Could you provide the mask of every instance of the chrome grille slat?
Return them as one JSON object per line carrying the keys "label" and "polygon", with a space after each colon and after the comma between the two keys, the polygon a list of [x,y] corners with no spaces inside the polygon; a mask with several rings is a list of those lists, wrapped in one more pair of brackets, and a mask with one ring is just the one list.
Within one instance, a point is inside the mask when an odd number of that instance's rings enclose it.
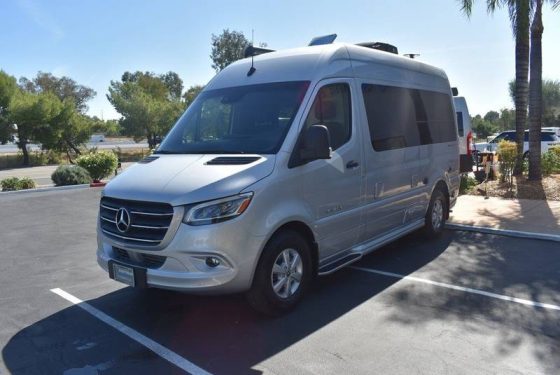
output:
{"label": "chrome grille slat", "polygon": [[161,229],[167,229],[170,227],[166,226],[155,226],[139,225],[131,224],[131,227],[137,228],[150,229],[158,230]]}
{"label": "chrome grille slat", "polygon": [[100,216],[101,219],[109,222],[114,224],[116,223],[115,220],[112,220],[102,216]]}
{"label": "chrome grille slat", "polygon": [[156,213],[144,212],[134,211],[130,211],[131,214],[139,215],[152,216],[171,216],[174,214],[172,213]]}
{"label": "chrome grille slat", "polygon": [[101,207],[107,209],[115,211],[118,211],[118,208],[116,208],[108,206],[101,204]]}
{"label": "chrome grille slat", "polygon": [[154,243],[158,243],[161,241],[159,240],[151,240],[141,239],[129,237],[118,235],[114,233],[110,232],[106,230],[102,229],[103,233],[107,234],[108,235],[116,237],[127,240],[136,241],[147,242]]}
{"label": "chrome grille slat", "polygon": [[[164,203],[136,201],[106,197],[102,197],[100,204],[100,226],[103,232],[108,238],[124,245],[141,245],[144,247],[157,246],[163,241],[171,225],[174,216],[174,209],[171,205]],[[129,214],[127,219],[128,225],[117,227],[118,220],[116,216],[121,208],[125,209]]]}

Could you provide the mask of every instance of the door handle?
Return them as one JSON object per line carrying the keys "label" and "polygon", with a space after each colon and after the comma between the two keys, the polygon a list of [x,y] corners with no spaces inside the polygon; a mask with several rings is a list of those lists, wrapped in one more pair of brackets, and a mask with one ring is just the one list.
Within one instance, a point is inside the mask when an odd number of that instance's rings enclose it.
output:
{"label": "door handle", "polygon": [[346,168],[349,169],[353,169],[359,167],[359,163],[356,161],[352,160],[350,161],[346,164]]}

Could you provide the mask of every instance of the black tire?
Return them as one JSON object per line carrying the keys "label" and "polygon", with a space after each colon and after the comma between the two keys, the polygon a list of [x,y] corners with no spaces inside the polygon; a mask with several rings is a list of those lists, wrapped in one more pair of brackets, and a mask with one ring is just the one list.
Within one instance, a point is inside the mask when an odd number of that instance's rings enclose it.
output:
{"label": "black tire", "polygon": [[[312,280],[312,270],[311,251],[309,243],[297,232],[290,230],[285,230],[274,235],[269,241],[263,250],[261,257],[256,268],[251,289],[247,292],[247,300],[252,307],[259,312],[271,316],[278,316],[292,309],[302,298],[309,286]],[[289,285],[293,285],[297,276],[297,272],[287,271],[290,284],[285,285],[278,293],[274,291],[273,284],[275,277],[273,274],[273,267],[275,263],[284,259],[282,255],[285,251],[289,254],[294,254],[288,250],[294,250],[299,256],[301,260],[301,274],[299,284],[293,291],[287,292]],[[286,292],[286,297],[280,297],[279,292]]]}
{"label": "black tire", "polygon": [[[441,235],[443,231],[448,214],[447,200],[444,194],[440,189],[436,188],[433,192],[428,208],[425,218],[425,222],[424,231],[425,235],[429,238],[435,238]],[[436,216],[439,216],[439,219],[436,219]]]}
{"label": "black tire", "polygon": [[528,162],[529,158],[529,151],[526,151],[523,155],[523,160],[527,160]]}

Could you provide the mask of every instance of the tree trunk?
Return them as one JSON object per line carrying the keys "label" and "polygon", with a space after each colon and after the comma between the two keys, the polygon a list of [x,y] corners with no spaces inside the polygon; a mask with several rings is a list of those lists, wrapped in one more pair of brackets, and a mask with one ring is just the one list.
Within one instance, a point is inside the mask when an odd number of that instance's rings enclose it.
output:
{"label": "tree trunk", "polygon": [[148,135],[147,137],[149,149],[151,150],[155,148],[155,134],[148,133]]}
{"label": "tree trunk", "polygon": [[541,167],[541,138],[542,116],[542,36],[544,29],[542,21],[542,0],[535,0],[535,12],[531,29],[530,75],[529,100],[529,116],[530,120],[529,139],[529,180],[539,180],[542,178]]}
{"label": "tree trunk", "polygon": [[522,175],[524,135],[527,119],[528,85],[529,63],[529,0],[518,0],[516,3],[516,14],[515,35],[516,39],[515,54],[515,67],[516,73],[515,96],[515,114],[517,154],[516,163],[513,174],[516,175]]}
{"label": "tree trunk", "polygon": [[29,166],[30,164],[29,154],[27,148],[28,141],[20,139],[19,137],[18,146],[22,151],[23,157],[23,166]]}

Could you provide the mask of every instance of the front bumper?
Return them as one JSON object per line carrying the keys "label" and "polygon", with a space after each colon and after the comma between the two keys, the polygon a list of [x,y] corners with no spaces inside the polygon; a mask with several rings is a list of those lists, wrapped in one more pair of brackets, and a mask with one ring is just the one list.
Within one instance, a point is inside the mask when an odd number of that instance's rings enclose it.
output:
{"label": "front bumper", "polygon": [[[151,287],[195,293],[216,294],[222,294],[246,291],[250,288],[255,267],[261,250],[264,245],[265,238],[251,235],[249,229],[244,227],[242,217],[226,222],[204,226],[191,226],[181,223],[171,241],[163,249],[157,250],[136,249],[121,243],[116,242],[106,237],[98,230],[97,262],[107,273],[110,260],[137,267],[142,267],[146,269],[146,285]],[[164,259],[161,265],[145,265],[139,262],[143,255],[156,256]],[[211,268],[206,263],[207,257],[214,257],[220,259],[220,265]],[[119,256],[124,250],[129,258],[125,259]]]}

